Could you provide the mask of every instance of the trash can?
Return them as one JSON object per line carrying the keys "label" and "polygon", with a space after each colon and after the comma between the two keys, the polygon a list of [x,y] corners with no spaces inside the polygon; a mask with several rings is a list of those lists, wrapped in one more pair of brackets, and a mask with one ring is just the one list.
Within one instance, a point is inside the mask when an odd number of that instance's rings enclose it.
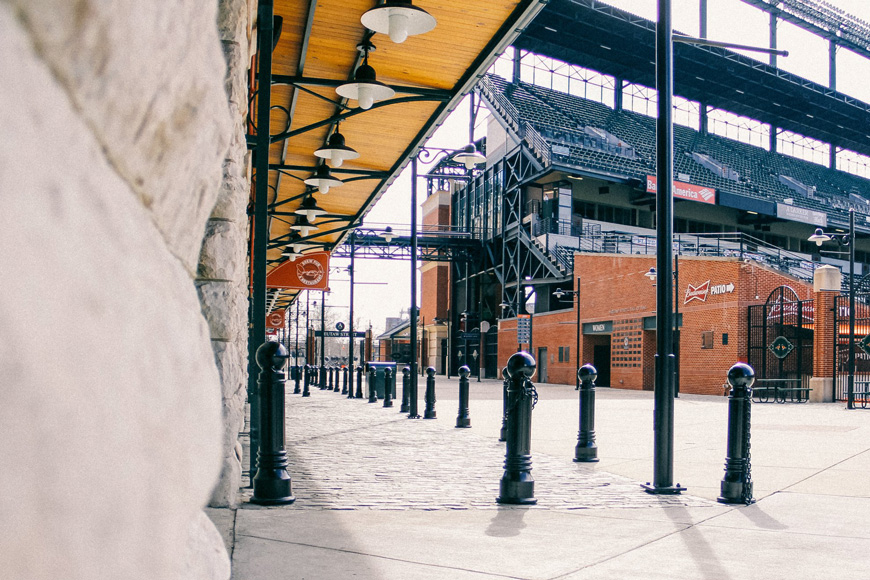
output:
{"label": "trash can", "polygon": [[[397,366],[397,362],[374,361],[370,361],[366,363],[368,369],[374,368],[376,370],[375,383],[374,387],[378,398],[383,399],[385,395],[385,369],[390,368],[392,372],[394,382]],[[396,395],[396,394],[394,389],[391,393],[394,400]]]}

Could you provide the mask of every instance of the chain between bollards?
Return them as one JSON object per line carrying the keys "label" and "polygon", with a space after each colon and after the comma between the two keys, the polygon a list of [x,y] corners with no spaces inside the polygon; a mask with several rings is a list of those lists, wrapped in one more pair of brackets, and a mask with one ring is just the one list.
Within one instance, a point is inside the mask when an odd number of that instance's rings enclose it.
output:
{"label": "chain between bollards", "polygon": [[467,428],[471,427],[471,423],[469,415],[469,382],[470,368],[464,364],[459,370],[459,404],[458,413],[456,421],[456,428]]}
{"label": "chain between bollards", "polygon": [[410,391],[409,386],[411,369],[407,366],[402,369],[402,400],[400,408],[400,413],[407,413],[410,409]]}
{"label": "chain between bollards", "polygon": [[500,493],[496,501],[503,504],[515,504],[530,505],[538,502],[534,497],[534,481],[531,475],[531,455],[530,451],[531,433],[531,413],[537,398],[537,393],[530,379],[536,368],[536,360],[527,352],[517,352],[510,357],[506,368],[510,377],[510,385],[508,391],[507,430],[505,462],[505,470],[500,482]]}
{"label": "chain between bollards", "polygon": [[755,381],[755,373],[751,366],[743,363],[737,363],[728,370],[727,380],[731,387],[728,403],[728,420],[727,453],[725,465],[725,474],[720,486],[720,496],[716,499],[721,503],[733,504],[742,503],[748,505],[753,503],[753,485],[751,479],[750,448],[751,410],[752,387]]}
{"label": "chain between bollards", "polygon": [[426,370],[427,379],[426,384],[424,419],[433,419],[437,418],[435,407],[436,398],[435,395],[435,368],[430,366]]}
{"label": "chain between bollards", "polygon": [[267,341],[256,350],[256,361],[261,369],[258,378],[260,439],[256,474],[253,478],[253,495],[250,501],[255,504],[266,505],[288,504],[295,501],[291,489],[291,478],[287,472],[288,460],[284,446],[285,424],[285,386],[286,376],[283,371],[290,353],[280,342]]}
{"label": "chain between bollards", "polygon": [[574,462],[595,462],[599,461],[597,454],[598,449],[595,439],[594,423],[595,413],[595,387],[594,383],[597,378],[597,370],[591,364],[585,364],[578,370],[577,375],[580,383],[577,389],[579,393],[579,422],[578,439],[575,449]]}

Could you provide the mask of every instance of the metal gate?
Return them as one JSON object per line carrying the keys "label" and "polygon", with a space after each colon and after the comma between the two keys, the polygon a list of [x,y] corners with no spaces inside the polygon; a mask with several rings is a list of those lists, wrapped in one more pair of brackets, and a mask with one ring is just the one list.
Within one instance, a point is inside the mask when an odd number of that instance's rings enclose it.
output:
{"label": "metal gate", "polygon": [[748,363],[754,368],[757,379],[798,380],[801,388],[808,388],[809,379],[812,375],[813,345],[814,300],[801,300],[790,286],[780,286],[772,291],[765,304],[748,307]]}
{"label": "metal gate", "polygon": [[[855,286],[854,344],[853,349],[855,366],[853,392],[853,403],[857,403],[861,406],[867,406],[868,402],[867,390],[870,383],[870,274],[862,278]],[[849,352],[852,335],[851,331],[849,299],[849,295],[839,295],[834,298],[834,398],[838,401],[848,401],[850,368]]]}

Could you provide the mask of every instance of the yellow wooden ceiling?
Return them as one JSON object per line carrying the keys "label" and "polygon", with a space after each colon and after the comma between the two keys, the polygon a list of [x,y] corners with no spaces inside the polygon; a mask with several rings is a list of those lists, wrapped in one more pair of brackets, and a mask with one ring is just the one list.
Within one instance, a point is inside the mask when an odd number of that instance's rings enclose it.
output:
{"label": "yellow wooden ceiling", "polygon": [[[356,224],[403,168],[414,148],[426,140],[440,121],[457,105],[476,79],[542,7],[541,0],[489,0],[478,2],[458,2],[447,0],[415,0],[414,5],[427,11],[438,20],[434,31],[410,37],[402,44],[393,44],[386,35],[376,34],[370,39],[377,49],[368,58],[381,82],[393,86],[439,89],[447,92],[446,100],[405,102],[372,109],[349,117],[339,127],[348,145],[360,152],[360,158],[344,162],[341,169],[385,172],[376,179],[356,179],[324,194],[314,193],[318,205],[329,213],[314,222],[321,228],[306,240],[331,248],[342,242],[347,225]],[[338,81],[350,80],[361,57],[357,47],[366,37],[367,31],[360,22],[361,14],[381,3],[371,0],[274,0],[274,14],[283,17],[283,29],[273,56],[272,74]],[[342,111],[334,88],[308,84],[303,87],[327,99],[323,99],[288,84],[274,84],[272,90],[271,134],[295,131],[323,121]],[[283,240],[296,218],[292,214],[308,188],[302,181],[313,173],[306,169],[270,172],[271,202],[278,203],[269,223],[271,248],[268,253],[269,271],[282,260]],[[319,160],[312,153],[324,144],[334,126],[330,123],[272,144],[269,163],[313,168]],[[296,294],[284,291],[273,305],[286,305]],[[350,114],[357,106],[356,100],[345,103]],[[354,176],[333,172],[341,180]],[[409,97],[399,92],[394,98]]]}

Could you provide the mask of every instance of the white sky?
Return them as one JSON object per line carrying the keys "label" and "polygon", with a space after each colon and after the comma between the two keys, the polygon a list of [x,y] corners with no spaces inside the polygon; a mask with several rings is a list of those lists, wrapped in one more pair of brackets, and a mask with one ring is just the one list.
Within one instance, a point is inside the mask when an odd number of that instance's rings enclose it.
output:
{"label": "white sky", "polygon": [[[357,321],[367,328],[370,322],[376,333],[383,331],[386,317],[398,317],[410,305],[410,260],[356,259],[355,309]],[[708,38],[750,45],[768,46],[768,15],[738,0],[708,0]],[[777,59],[779,67],[821,84],[827,85],[828,42],[781,21],[778,30],[778,48],[789,50],[791,56]],[[378,228],[381,224],[408,231],[410,224],[410,166],[393,184],[366,217],[364,226]],[[838,54],[838,90],[870,103],[870,62],[841,48]],[[434,147],[458,148],[468,144],[469,105],[466,98],[427,144]],[[698,0],[673,0],[674,28],[689,35],[699,35]],[[346,322],[349,300],[349,285],[347,272],[332,273],[331,291],[326,304],[339,306],[333,311],[342,313]],[[607,0],[610,4],[652,20],[656,20],[657,0]],[[832,4],[866,21],[870,21],[870,0],[827,0]],[[476,124],[475,139],[485,134],[485,107]],[[418,185],[418,201],[422,202],[426,193],[425,179],[420,178]],[[333,259],[332,266],[347,266],[348,260]],[[750,57],[766,61],[767,56],[757,53],[745,53]],[[313,326],[319,329],[319,310]],[[421,164],[417,172],[422,175],[427,171]],[[366,282],[387,282],[387,285],[366,284]],[[312,300],[319,299],[319,293],[312,293]],[[417,305],[419,301],[419,273]]]}

